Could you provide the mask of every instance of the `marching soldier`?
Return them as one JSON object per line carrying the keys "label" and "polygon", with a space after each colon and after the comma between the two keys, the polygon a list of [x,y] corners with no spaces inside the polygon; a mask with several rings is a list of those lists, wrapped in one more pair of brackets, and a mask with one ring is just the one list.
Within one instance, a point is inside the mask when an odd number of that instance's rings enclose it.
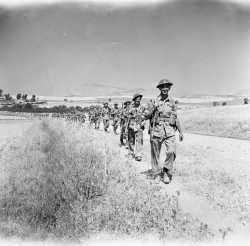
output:
{"label": "marching soldier", "polygon": [[[154,179],[159,175],[163,182],[167,184],[171,182],[173,173],[173,166],[176,156],[176,140],[175,133],[177,129],[179,133],[179,140],[183,142],[183,134],[181,128],[180,123],[177,116],[177,111],[175,102],[169,98],[169,91],[174,83],[164,79],[158,83],[157,87],[160,91],[160,95],[156,99],[148,108],[144,113],[145,119],[150,119],[150,129],[149,127],[151,150],[151,155],[152,175],[148,177]],[[163,166],[164,167],[160,169],[159,162],[161,148],[164,143],[166,148],[165,159]]]}
{"label": "marching soldier", "polygon": [[133,97],[133,103],[129,111],[128,135],[128,141],[130,154],[136,159],[134,160],[141,161],[142,159],[143,138],[143,131],[145,128],[145,121],[143,118],[143,114],[145,109],[141,104],[141,100],[143,96],[142,94],[135,94]]}
{"label": "marching soldier", "polygon": [[[128,121],[128,117],[129,109],[131,102],[129,101],[125,101],[123,105],[123,109],[121,110],[120,121],[120,146],[125,146],[127,142],[127,135]],[[125,144],[124,142],[125,140]]]}
{"label": "marching soldier", "polygon": [[95,115],[94,117],[94,109],[93,108],[89,108],[88,114],[89,120],[89,127],[91,127],[95,124],[94,119]]}
{"label": "marching soldier", "polygon": [[100,128],[101,114],[100,109],[98,108],[94,108],[94,121],[95,129],[99,129]]}
{"label": "marching soldier", "polygon": [[105,133],[106,131],[107,133],[110,125],[110,114],[111,110],[107,102],[106,103],[105,101],[104,106],[102,109],[102,115],[101,113],[103,120],[103,124]]}
{"label": "marching soldier", "polygon": [[114,107],[111,111],[111,115],[112,119],[113,130],[116,135],[118,134],[117,131],[119,125],[120,113],[120,109],[118,107],[118,103],[114,103]]}

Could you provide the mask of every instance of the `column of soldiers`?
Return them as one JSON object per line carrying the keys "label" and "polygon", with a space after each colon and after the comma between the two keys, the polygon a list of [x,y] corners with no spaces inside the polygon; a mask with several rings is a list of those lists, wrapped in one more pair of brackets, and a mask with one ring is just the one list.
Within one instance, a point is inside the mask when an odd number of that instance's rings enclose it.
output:
{"label": "column of soldiers", "polygon": [[[89,121],[89,126],[100,130],[101,121],[105,132],[109,132],[110,122],[112,122],[112,124],[114,134],[118,135],[118,129],[120,126],[120,147],[125,146],[128,150],[128,155],[137,161],[141,161],[143,152],[143,133],[145,129],[145,125],[148,119],[149,123],[148,132],[150,136],[151,156],[151,165],[152,169],[148,173],[148,178],[153,179],[160,178],[160,180],[167,184],[171,182],[173,174],[173,167],[176,156],[176,130],[179,134],[179,140],[183,142],[183,135],[179,120],[177,116],[177,108],[174,100],[169,97],[169,92],[173,84],[173,83],[163,78],[156,87],[160,90],[160,94],[155,100],[150,102],[146,107],[141,104],[141,101],[144,95],[136,93],[133,97],[131,101],[125,101],[120,109],[116,102],[113,107],[107,102],[103,103],[103,107],[97,106],[91,106],[88,113]],[[62,117],[73,122],[85,123],[85,115],[74,113]],[[160,165],[160,155],[162,146],[165,146],[165,157],[162,168]],[[58,115],[56,114],[51,116],[57,118]]]}
{"label": "column of soldiers", "polygon": [[[132,97],[132,101],[125,101],[120,109],[116,102],[112,108],[106,101],[102,108],[91,110],[90,109],[89,116],[90,125],[94,125],[96,129],[99,129],[101,121],[103,122],[103,127],[105,132],[109,132],[110,122],[112,120],[113,131],[116,135],[119,125],[120,127],[120,146],[125,146],[129,152],[129,156],[137,161],[142,161],[143,145],[143,132],[145,128],[146,121],[149,120],[149,127],[148,132],[150,135],[151,157],[151,164],[152,168],[148,174],[148,179],[155,179],[158,177],[162,181],[167,184],[171,182],[173,174],[173,167],[176,156],[176,130],[179,134],[179,140],[183,142],[183,135],[179,120],[177,116],[177,108],[174,100],[169,97],[169,92],[173,84],[173,83],[163,78],[156,87],[160,90],[160,95],[153,101],[151,101],[145,108],[141,103],[143,96],[142,94],[136,94]],[[162,167],[160,167],[160,155],[162,146],[165,146],[165,159]]]}

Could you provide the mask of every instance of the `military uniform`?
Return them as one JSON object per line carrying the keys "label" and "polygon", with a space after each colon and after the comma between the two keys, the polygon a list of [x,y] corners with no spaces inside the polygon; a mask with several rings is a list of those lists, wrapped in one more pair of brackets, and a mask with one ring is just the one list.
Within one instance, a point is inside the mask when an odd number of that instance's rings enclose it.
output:
{"label": "military uniform", "polygon": [[103,106],[102,110],[103,126],[105,131],[107,132],[109,128],[110,124],[110,114],[111,110],[109,106],[107,105],[109,104],[104,104],[104,108]]}
{"label": "military uniform", "polygon": [[100,127],[101,118],[101,114],[100,109],[96,108],[94,110],[94,121],[95,129],[99,129]]}
{"label": "military uniform", "polygon": [[[137,160],[139,161],[142,159],[143,141],[143,131],[145,127],[145,122],[143,118],[143,114],[145,109],[141,104],[137,105],[134,102],[129,110],[128,136],[128,142],[130,154]],[[143,98],[141,94],[135,94],[133,98],[133,102],[137,97]]]}
{"label": "military uniform", "polygon": [[[177,108],[174,100],[170,99],[168,96],[164,99],[160,94],[155,101],[151,102],[144,115],[146,119],[150,119],[150,124],[149,131],[150,135],[151,153],[151,158],[152,172],[157,175],[161,175],[163,174],[168,176],[170,182],[172,178],[173,172],[173,166],[176,156],[176,138],[175,133],[177,129]],[[166,149],[165,155],[165,159],[163,164],[163,168],[160,168],[159,163],[160,153],[162,145],[165,145]],[[157,88],[161,88],[161,85],[165,83],[170,86],[173,84],[170,82],[162,81],[158,84]]]}
{"label": "military uniform", "polygon": [[120,118],[120,145],[123,146],[125,145],[124,141],[126,141],[126,145],[128,141],[126,140],[128,139],[127,134],[128,123],[129,113],[129,107],[131,102],[130,101],[126,101],[124,104],[124,106],[122,110],[121,109]]}
{"label": "military uniform", "polygon": [[119,104],[115,104],[115,106],[111,111],[112,124],[114,133],[117,135],[118,134],[117,131],[119,125],[120,115],[121,111],[120,113],[121,110],[116,106]]}
{"label": "military uniform", "polygon": [[89,114],[89,126],[93,126],[95,123],[95,114],[94,109],[90,109],[88,116]]}

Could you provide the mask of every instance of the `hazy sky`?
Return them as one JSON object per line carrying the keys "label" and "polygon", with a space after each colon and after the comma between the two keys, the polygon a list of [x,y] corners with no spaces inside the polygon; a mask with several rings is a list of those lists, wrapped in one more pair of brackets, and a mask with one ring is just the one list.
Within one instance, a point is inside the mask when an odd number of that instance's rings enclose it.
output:
{"label": "hazy sky", "polygon": [[[58,0],[56,4],[38,4],[32,5],[29,0],[22,1],[23,5],[16,0],[0,1],[0,47],[0,87],[7,91],[14,93],[21,91],[43,95],[65,95],[74,94],[86,96],[103,95],[143,91],[147,94],[153,94],[157,93],[155,86],[161,78],[167,78],[174,82],[173,92],[177,95],[206,94],[216,94],[236,92],[250,87],[250,6],[249,1],[237,0],[224,1],[196,0],[171,0],[163,1],[149,0],[150,4],[142,4],[142,0],[115,1],[111,0],[106,5],[104,0],[67,2]],[[42,2],[52,2],[47,0]]]}

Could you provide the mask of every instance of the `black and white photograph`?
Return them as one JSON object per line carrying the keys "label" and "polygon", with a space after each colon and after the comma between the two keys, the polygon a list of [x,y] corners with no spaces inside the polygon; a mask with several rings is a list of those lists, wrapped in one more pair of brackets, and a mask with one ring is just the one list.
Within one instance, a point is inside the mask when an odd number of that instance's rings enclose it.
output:
{"label": "black and white photograph", "polygon": [[211,245],[250,245],[250,0],[0,0],[0,245],[17,246],[36,245],[124,246]]}

